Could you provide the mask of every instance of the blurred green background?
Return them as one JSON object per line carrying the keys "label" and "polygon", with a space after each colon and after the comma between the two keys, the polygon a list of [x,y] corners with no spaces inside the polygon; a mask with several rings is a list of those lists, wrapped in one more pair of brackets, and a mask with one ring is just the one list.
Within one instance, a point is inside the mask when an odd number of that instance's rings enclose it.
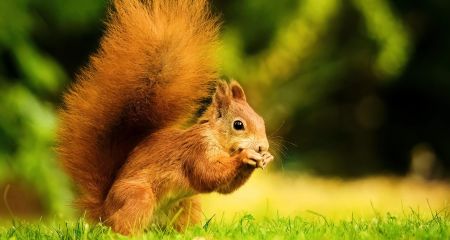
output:
{"label": "blurred green background", "polygon": [[[265,117],[273,148],[280,153],[272,167],[273,171],[306,172],[317,175],[350,178],[377,174],[414,175],[424,179],[447,179],[450,171],[450,41],[449,21],[450,2],[445,0],[420,1],[416,0],[244,0],[214,0],[213,10],[221,14],[224,21],[222,36],[223,44],[219,55],[223,74],[238,80],[243,84],[251,103]],[[53,149],[57,122],[57,111],[63,93],[73,79],[80,67],[86,65],[90,53],[94,52],[104,29],[105,13],[109,2],[101,0],[1,0],[0,5],[0,191],[6,200],[0,206],[0,217],[10,214],[10,205],[14,204],[14,215],[70,214],[71,187],[68,178],[59,170]]]}

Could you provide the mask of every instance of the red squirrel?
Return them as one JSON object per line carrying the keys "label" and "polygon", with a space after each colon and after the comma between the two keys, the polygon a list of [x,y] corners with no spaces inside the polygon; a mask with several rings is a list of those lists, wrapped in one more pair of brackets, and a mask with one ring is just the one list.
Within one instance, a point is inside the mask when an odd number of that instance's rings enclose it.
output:
{"label": "red squirrel", "polygon": [[60,112],[57,152],[65,170],[72,178],[79,190],[79,197],[75,204],[92,220],[104,222],[117,232],[127,235],[140,232],[151,223],[162,224],[172,224],[176,229],[181,230],[201,220],[201,210],[198,199],[198,194],[213,192],[230,193],[244,184],[256,168],[265,166],[274,159],[268,151],[269,145],[266,136],[264,121],[247,103],[244,91],[236,81],[227,82],[219,79],[213,53],[218,45],[219,20],[211,12],[206,0],[115,0],[110,11],[105,34],[101,40],[99,49],[90,59],[88,66],[82,69],[73,85],[64,97],[64,104]]}

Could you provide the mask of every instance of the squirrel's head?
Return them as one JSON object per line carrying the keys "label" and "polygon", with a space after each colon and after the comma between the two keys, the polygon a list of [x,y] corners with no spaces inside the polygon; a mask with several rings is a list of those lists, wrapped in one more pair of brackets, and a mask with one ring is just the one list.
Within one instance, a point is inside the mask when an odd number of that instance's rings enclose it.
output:
{"label": "squirrel's head", "polygon": [[241,86],[235,80],[228,84],[223,81],[219,81],[213,99],[212,104],[209,109],[205,123],[213,125],[212,126],[214,138],[231,154],[240,149],[252,149],[258,152],[268,151],[269,145],[266,135],[264,120],[253,110],[247,102],[245,94]]}

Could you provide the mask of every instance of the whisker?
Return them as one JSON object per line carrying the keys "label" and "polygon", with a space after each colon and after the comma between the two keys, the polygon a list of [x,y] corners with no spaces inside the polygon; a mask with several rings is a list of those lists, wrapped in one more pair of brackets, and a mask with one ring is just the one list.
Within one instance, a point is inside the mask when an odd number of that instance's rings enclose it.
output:
{"label": "whisker", "polygon": [[274,159],[279,159],[282,172],[283,170],[284,172],[284,161],[287,157],[287,155],[288,147],[283,143],[287,143],[293,146],[297,146],[296,145],[281,138],[283,137],[279,136],[271,136],[269,139],[269,141],[272,147],[273,151]]}
{"label": "whisker", "polygon": [[275,131],[273,131],[269,137],[272,137],[272,135],[277,133],[284,125],[286,123],[285,119]]}

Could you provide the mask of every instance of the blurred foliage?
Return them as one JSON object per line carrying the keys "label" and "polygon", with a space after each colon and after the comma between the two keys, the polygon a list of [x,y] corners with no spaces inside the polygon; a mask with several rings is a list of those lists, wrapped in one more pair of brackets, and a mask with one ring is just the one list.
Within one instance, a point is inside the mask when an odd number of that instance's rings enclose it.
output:
{"label": "blurred foliage", "polygon": [[[428,177],[444,176],[450,166],[450,114],[448,110],[450,106],[450,32],[446,31],[450,7],[449,1],[363,0],[245,0],[213,1],[215,11],[222,13],[225,23],[222,36],[223,45],[219,54],[223,73],[242,82],[253,106],[265,117],[271,137],[276,141],[272,146],[283,152],[278,168],[312,171],[321,174],[353,176],[378,172],[408,173],[412,157],[418,166],[431,165],[416,169],[428,169]],[[68,0],[64,1],[2,0],[0,4],[0,186],[9,182],[24,182],[37,191],[44,200],[46,211],[64,213],[66,200],[70,198],[67,179],[58,169],[53,148],[56,124],[56,112],[61,100],[61,95],[80,67],[86,64],[89,54],[95,50],[103,30],[107,0]]]}
{"label": "blurred foliage", "polygon": [[[271,129],[276,129],[285,124],[294,125],[297,119],[296,113],[307,111],[318,112],[325,110],[324,114],[354,114],[349,110],[338,113],[337,104],[328,102],[328,98],[334,93],[339,92],[347,80],[343,78],[356,69],[348,69],[360,65],[358,71],[365,71],[370,79],[360,77],[359,81],[367,81],[366,87],[375,88],[395,79],[400,74],[409,57],[411,40],[400,20],[396,17],[388,2],[383,0],[346,2],[337,0],[307,0],[303,1],[286,1],[286,12],[290,12],[290,16],[275,24],[268,45],[255,53],[245,53],[243,38],[234,28],[241,28],[239,22],[228,27],[225,32],[223,52],[222,56],[224,72],[246,82],[252,99],[265,115]],[[325,146],[312,151],[300,151],[301,154],[308,154],[303,162],[314,161],[321,165],[329,165],[331,171],[340,166],[347,156],[335,151],[341,151],[339,147]],[[350,97],[369,98],[360,115],[361,125],[377,125],[383,110],[383,104],[376,95],[376,89],[362,96],[358,88],[355,93],[349,93]],[[374,154],[364,149],[365,153],[352,159],[360,158],[370,162]],[[341,141],[338,136],[329,136],[322,140],[328,145],[334,144],[333,141]],[[250,8],[248,11],[257,15],[265,12]],[[339,126],[331,126],[334,130],[326,130],[333,134],[337,134]],[[297,146],[300,139],[294,136],[292,142]],[[359,19],[352,21],[347,20],[348,15]],[[318,130],[321,126],[314,126],[313,129]],[[265,16],[255,16],[260,20]],[[354,41],[356,45],[346,45]],[[349,119],[353,116],[342,116]],[[265,5],[271,5],[268,0]],[[351,24],[351,29],[345,26]],[[259,36],[263,39],[268,36]],[[327,148],[332,151],[323,151]],[[371,169],[376,166],[367,166]]]}
{"label": "blurred foliage", "polygon": [[55,137],[56,119],[56,106],[64,85],[68,83],[68,73],[57,59],[41,45],[42,41],[52,40],[54,33],[78,34],[91,25],[93,21],[98,21],[104,13],[104,2],[98,1],[54,1],[6,0],[0,2],[0,117],[0,185],[24,183],[37,192],[44,205],[45,210],[49,212],[66,213],[68,209],[66,205],[71,195],[66,176],[60,171],[55,160],[53,145]]}

